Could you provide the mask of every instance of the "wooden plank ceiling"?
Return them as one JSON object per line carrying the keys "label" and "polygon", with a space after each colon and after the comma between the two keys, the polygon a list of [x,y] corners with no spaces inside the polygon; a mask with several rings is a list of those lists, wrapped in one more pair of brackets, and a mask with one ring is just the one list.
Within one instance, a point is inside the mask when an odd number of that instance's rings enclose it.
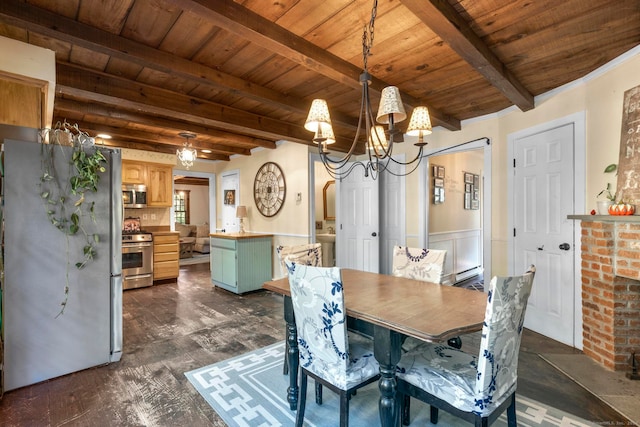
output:
{"label": "wooden plank ceiling", "polygon": [[[186,131],[198,134],[193,143],[200,159],[227,160],[232,154],[249,155],[253,147],[275,148],[279,139],[310,145],[312,134],[302,128],[311,100],[318,97],[328,99],[340,151],[347,148],[355,133],[360,102],[359,76],[362,71],[362,31],[371,16],[372,0],[64,0],[1,0],[0,5],[0,35],[56,51],[57,77],[54,120],[75,123],[91,134],[103,132],[114,136],[109,145],[171,153],[185,141],[177,134]],[[493,113],[514,105],[524,111],[534,108],[534,97],[578,78],[640,44],[640,0],[378,0],[374,44],[368,62],[375,109],[383,86],[398,85],[408,112],[417,105],[428,105],[434,125],[457,131],[462,120]]]}

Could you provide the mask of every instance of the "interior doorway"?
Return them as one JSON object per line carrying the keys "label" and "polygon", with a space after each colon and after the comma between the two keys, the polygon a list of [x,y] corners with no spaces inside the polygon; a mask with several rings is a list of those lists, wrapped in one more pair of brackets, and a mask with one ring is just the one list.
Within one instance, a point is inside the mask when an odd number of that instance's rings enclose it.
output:
{"label": "interior doorway", "polygon": [[[451,284],[475,274],[474,259],[468,260],[464,258],[464,254],[473,254],[474,248],[478,248],[481,261],[481,271],[485,277],[491,277],[491,217],[491,179],[492,175],[491,140],[485,137],[441,149],[434,149],[425,153],[428,161],[422,163],[418,171],[420,183],[430,183],[422,186],[419,192],[419,247],[447,249],[453,255],[447,257],[445,272],[449,271],[449,277],[444,280]],[[478,190],[477,199],[480,216],[477,231],[469,233],[461,227],[456,230],[450,227],[445,235],[432,234],[439,231],[430,229],[431,223],[432,208],[445,208],[445,211],[460,213],[476,211],[472,209],[467,209],[467,196],[471,208],[476,187]],[[448,163],[437,163],[431,159],[459,153],[474,153],[469,162],[477,164],[477,168],[481,173],[472,173],[476,170],[463,170],[464,166],[447,167]],[[438,193],[440,203],[436,204],[434,188],[436,188],[435,178],[444,180],[438,182],[444,190],[444,195]],[[445,167],[442,176],[434,176],[433,165]],[[435,175],[440,174],[439,168]]]}
{"label": "interior doorway", "polygon": [[[194,237],[195,241],[190,250],[180,255],[180,274],[182,274],[182,266],[193,264],[209,264],[209,234],[216,231],[216,175],[211,173],[178,170],[174,170],[173,179],[174,205],[171,209],[171,229],[183,233],[189,233],[189,237]],[[185,190],[189,196],[189,227],[176,226],[176,216],[175,205],[177,198],[174,193],[181,190]]]}
{"label": "interior doorway", "polygon": [[[206,194],[207,200],[203,202],[207,209],[206,220],[210,225],[211,232],[215,232],[215,228],[217,214],[216,213],[216,175],[212,173],[174,169],[173,174],[173,179],[174,183],[173,188],[174,192],[176,188],[176,180],[183,180],[184,185],[202,185],[205,181],[208,188],[207,191],[200,194]],[[171,219],[172,227],[175,222],[175,212],[173,206],[171,209]],[[197,223],[202,216],[201,214],[195,217]]]}
{"label": "interior doorway", "polygon": [[309,231],[309,243],[317,242],[322,244],[322,266],[335,266],[336,262],[335,257],[336,235],[338,231],[336,225],[336,182],[326,170],[318,155],[311,154],[309,160],[309,210],[310,216]]}

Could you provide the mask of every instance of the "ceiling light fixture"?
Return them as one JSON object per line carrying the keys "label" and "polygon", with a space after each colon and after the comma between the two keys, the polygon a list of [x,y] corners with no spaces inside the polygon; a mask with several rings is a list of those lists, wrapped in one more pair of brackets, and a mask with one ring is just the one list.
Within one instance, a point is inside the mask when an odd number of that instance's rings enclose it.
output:
{"label": "ceiling light fixture", "polygon": [[180,161],[185,168],[188,169],[192,166],[194,161],[197,157],[197,153],[196,149],[191,146],[189,139],[196,138],[196,134],[189,132],[182,132],[178,135],[186,139],[183,147],[177,150],[177,156]]}
{"label": "ceiling light fixture", "polygon": [[[362,87],[362,97],[357,130],[348,152],[341,158],[333,158],[329,156],[328,144],[336,143],[326,99],[313,99],[304,128],[315,133],[313,141],[318,144],[319,154],[329,174],[335,179],[345,178],[358,166],[363,166],[365,177],[371,173],[373,180],[383,171],[399,176],[408,175],[417,168],[422,158],[423,147],[427,144],[423,137],[433,132],[427,107],[415,107],[406,134],[419,137],[415,145],[419,147],[419,151],[414,159],[408,162],[402,162],[393,158],[394,143],[403,143],[403,134],[395,125],[407,118],[398,87],[392,86],[382,89],[378,111],[375,116],[371,107],[369,88],[372,79],[367,67],[367,62],[373,44],[374,34],[374,23],[377,12],[377,0],[374,0],[370,22],[365,26],[362,40],[364,69],[360,77],[360,83]],[[355,154],[357,145],[364,142],[359,138],[364,127],[366,150],[369,159],[351,162],[351,158]],[[403,166],[414,165],[400,174],[397,169],[390,166],[391,162]],[[387,130],[375,123],[387,124]]]}

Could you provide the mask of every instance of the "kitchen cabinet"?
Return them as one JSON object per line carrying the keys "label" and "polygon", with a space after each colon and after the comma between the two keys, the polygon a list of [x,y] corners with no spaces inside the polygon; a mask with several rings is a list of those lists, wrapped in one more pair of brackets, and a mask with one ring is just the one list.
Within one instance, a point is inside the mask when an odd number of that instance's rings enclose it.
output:
{"label": "kitchen cabinet", "polygon": [[147,185],[147,171],[146,164],[138,162],[134,162],[122,160],[122,184],[140,184]]}
{"label": "kitchen cabinet", "polygon": [[0,123],[10,125],[37,129],[52,128],[52,123],[56,81],[56,64],[54,51],[9,38],[0,36],[0,55],[3,59],[0,64]]}
{"label": "kitchen cabinet", "polygon": [[179,275],[179,232],[153,232],[154,251],[153,268],[153,276],[154,280],[176,279]]}
{"label": "kitchen cabinet", "polygon": [[171,207],[173,204],[173,169],[171,165],[157,164],[122,160],[122,180],[123,184],[142,184],[147,186],[147,207]]}
{"label": "kitchen cabinet", "polygon": [[151,164],[147,164],[147,176],[148,180],[147,189],[147,207],[171,207],[173,204],[173,195],[172,191],[173,187],[173,176],[172,167],[167,165]]}
{"label": "kitchen cabinet", "polygon": [[238,294],[244,293],[262,288],[263,283],[272,279],[272,235],[266,234],[238,233],[216,233],[210,235],[211,280],[213,285]]}

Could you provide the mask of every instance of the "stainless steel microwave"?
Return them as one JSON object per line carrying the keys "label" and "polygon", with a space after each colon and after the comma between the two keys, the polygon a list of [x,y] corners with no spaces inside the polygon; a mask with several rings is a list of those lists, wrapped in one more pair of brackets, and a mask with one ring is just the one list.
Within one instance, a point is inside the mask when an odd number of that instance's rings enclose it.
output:
{"label": "stainless steel microwave", "polygon": [[122,187],[123,198],[123,202],[124,208],[145,208],[147,205],[147,189],[145,185],[124,184]]}

